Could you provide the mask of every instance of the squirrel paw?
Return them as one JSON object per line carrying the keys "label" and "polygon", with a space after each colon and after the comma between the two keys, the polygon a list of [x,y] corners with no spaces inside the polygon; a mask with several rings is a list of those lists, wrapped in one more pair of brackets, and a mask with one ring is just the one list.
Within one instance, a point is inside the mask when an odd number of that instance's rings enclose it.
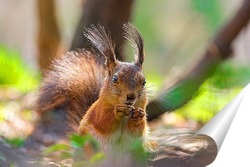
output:
{"label": "squirrel paw", "polygon": [[118,119],[124,116],[129,116],[131,111],[132,111],[133,107],[122,104],[119,104],[115,106],[114,113],[117,119],[118,117]]}
{"label": "squirrel paw", "polygon": [[140,122],[143,118],[145,115],[145,111],[143,109],[139,108],[135,109],[132,109],[129,115],[129,119],[134,120],[132,121]]}

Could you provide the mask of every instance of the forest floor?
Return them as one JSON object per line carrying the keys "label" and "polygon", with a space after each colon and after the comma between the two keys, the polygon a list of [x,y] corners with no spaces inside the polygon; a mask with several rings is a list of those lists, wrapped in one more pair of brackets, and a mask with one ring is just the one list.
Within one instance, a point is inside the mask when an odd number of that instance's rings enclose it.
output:
{"label": "forest floor", "polygon": [[[71,166],[68,164],[72,164],[72,160],[70,156],[67,160],[63,159],[60,163],[55,163],[52,159],[45,156],[41,158],[42,153],[46,150],[51,147],[51,144],[60,143],[63,147],[62,143],[65,144],[69,143],[69,140],[58,140],[58,137],[54,135],[43,134],[39,134],[39,136],[43,136],[43,142],[46,144],[41,147],[29,150],[25,144],[36,127],[36,124],[39,120],[39,116],[33,111],[35,95],[35,92],[31,92],[26,94],[23,94],[14,89],[0,89],[0,107],[1,111],[0,116],[0,164],[2,160],[7,164],[14,162],[14,164],[24,165],[28,162],[30,166],[37,166],[38,164],[41,166]],[[193,136],[197,129],[200,128],[201,124],[191,120],[186,119],[174,113],[163,114],[160,119],[149,122],[149,125],[152,132],[149,138],[149,143],[153,143],[152,146],[156,150],[164,149],[155,157],[151,158],[150,163],[154,166],[160,166],[167,163],[171,166],[182,166],[180,165],[187,166],[191,163],[193,167],[193,161],[191,157],[195,157],[203,149],[204,144],[203,140],[194,138]],[[57,141],[55,143],[50,141]],[[34,157],[31,160],[30,157]]]}

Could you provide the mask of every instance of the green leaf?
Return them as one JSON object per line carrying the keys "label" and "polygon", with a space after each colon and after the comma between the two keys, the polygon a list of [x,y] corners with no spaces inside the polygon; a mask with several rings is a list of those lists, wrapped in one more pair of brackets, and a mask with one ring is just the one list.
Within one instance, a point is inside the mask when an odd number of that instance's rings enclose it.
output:
{"label": "green leaf", "polygon": [[136,139],[132,144],[130,148],[135,158],[135,160],[138,160],[136,161],[143,163],[141,162],[146,162],[147,157],[149,156],[145,151],[144,147],[143,146],[143,141],[140,139]]}
{"label": "green leaf", "polygon": [[49,155],[55,152],[69,150],[72,148],[68,145],[66,144],[56,144],[54,145],[53,145],[45,149],[43,152],[44,155]]}
{"label": "green leaf", "polygon": [[66,150],[60,154],[60,158],[63,159],[70,159],[74,156],[71,154],[72,153],[68,151],[70,150]]}
{"label": "green leaf", "polygon": [[86,143],[87,145],[87,143],[91,145],[93,149],[97,151],[99,148],[99,143],[90,135],[86,135],[82,136],[80,135],[74,134],[70,136],[70,142],[73,148],[82,148]]}
{"label": "green leaf", "polygon": [[80,135],[74,134],[70,136],[70,140],[72,147],[77,148],[82,148],[85,144],[91,140],[91,136],[90,135],[86,135],[82,136]]}
{"label": "green leaf", "polygon": [[24,139],[18,138],[9,139],[5,138],[5,141],[10,144],[15,146],[19,147],[23,146],[24,142]]}
{"label": "green leaf", "polygon": [[103,153],[102,152],[98,152],[92,156],[90,160],[90,163],[93,164],[94,164],[104,159],[105,157]]}

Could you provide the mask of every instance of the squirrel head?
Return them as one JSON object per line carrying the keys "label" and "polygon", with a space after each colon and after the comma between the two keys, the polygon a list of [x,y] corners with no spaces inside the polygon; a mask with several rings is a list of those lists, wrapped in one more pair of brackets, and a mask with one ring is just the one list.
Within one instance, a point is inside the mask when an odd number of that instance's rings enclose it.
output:
{"label": "squirrel head", "polygon": [[113,105],[118,104],[125,104],[133,106],[139,99],[146,99],[146,93],[144,87],[146,83],[145,77],[142,73],[142,67],[144,60],[144,47],[143,40],[141,36],[135,27],[131,23],[127,23],[123,25],[124,32],[124,37],[130,44],[133,47],[135,60],[131,63],[118,61],[115,54],[114,50],[114,46],[110,37],[109,33],[107,33],[103,27],[99,25],[95,26],[92,26],[86,31],[85,36],[96,49],[106,58],[105,65],[108,70],[108,75],[105,82],[101,92],[100,96],[104,96],[107,101]]}

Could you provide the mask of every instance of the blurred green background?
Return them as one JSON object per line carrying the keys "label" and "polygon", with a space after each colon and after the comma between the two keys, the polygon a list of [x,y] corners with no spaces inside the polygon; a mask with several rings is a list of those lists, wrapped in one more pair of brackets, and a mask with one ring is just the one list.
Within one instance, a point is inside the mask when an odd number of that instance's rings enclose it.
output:
{"label": "blurred green background", "polygon": [[[132,22],[137,26],[143,36],[145,41],[146,59],[144,69],[150,89],[156,94],[164,83],[171,82],[173,78],[177,77],[185,71],[189,70],[192,65],[199,59],[202,53],[219,28],[233,15],[241,3],[241,1],[229,0],[178,0],[174,1],[164,0],[150,1],[152,0],[137,0],[133,10]],[[31,132],[36,115],[32,111],[32,100],[41,80],[41,75],[37,63],[37,21],[35,1],[29,0],[20,1],[16,0],[10,1],[5,1],[1,0],[0,5],[6,7],[0,11],[0,134],[10,137],[18,135],[25,136]],[[197,124],[203,124],[206,122],[238,93],[250,80],[250,51],[246,44],[250,42],[249,29],[235,41],[234,50],[234,57],[223,63],[216,71],[214,75],[203,83],[198,92],[191,101],[171,114],[167,114],[165,124],[169,126],[193,126],[197,129]],[[65,50],[69,47],[77,24],[81,14],[81,9],[82,1],[77,1],[57,0],[56,5],[58,22],[62,36],[60,47]],[[17,127],[22,130],[15,133],[9,132],[10,129]]]}

